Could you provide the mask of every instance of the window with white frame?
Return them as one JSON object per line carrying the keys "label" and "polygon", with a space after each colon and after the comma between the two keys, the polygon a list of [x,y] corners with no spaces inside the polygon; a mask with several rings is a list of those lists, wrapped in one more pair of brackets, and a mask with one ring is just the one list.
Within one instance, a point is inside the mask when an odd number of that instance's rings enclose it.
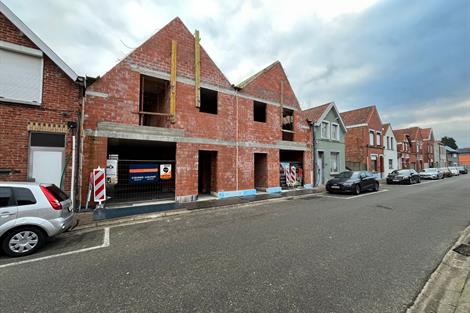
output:
{"label": "window with white frame", "polygon": [[375,131],[371,130],[369,132],[369,143],[371,146],[374,145],[374,132]]}
{"label": "window with white frame", "polygon": [[339,125],[334,123],[332,123],[331,126],[331,139],[338,140],[339,140]]}
{"label": "window with white frame", "polygon": [[322,122],[321,125],[321,137],[324,138],[329,138],[329,123],[327,122]]}
{"label": "window with white frame", "polygon": [[376,134],[376,144],[377,146],[381,146],[381,134],[382,133],[378,132]]}
{"label": "window with white frame", "polygon": [[394,141],[393,137],[390,137],[390,150],[394,150]]}
{"label": "window with white frame", "polygon": [[390,149],[390,137],[388,136],[386,136],[386,146],[389,151]]}
{"label": "window with white frame", "polygon": [[338,173],[339,171],[340,161],[339,156],[339,152],[331,152],[331,173]]}
{"label": "window with white frame", "polygon": [[389,165],[389,169],[393,169],[393,159],[389,159],[388,161]]}
{"label": "window with white frame", "polygon": [[36,104],[40,104],[42,100],[43,62],[42,52],[39,50],[20,46],[13,44],[0,41],[0,99],[13,101],[26,102]]}

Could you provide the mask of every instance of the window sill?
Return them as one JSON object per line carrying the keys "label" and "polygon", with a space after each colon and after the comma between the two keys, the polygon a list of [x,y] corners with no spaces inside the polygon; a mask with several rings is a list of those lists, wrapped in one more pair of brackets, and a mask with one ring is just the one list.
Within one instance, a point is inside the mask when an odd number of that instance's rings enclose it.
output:
{"label": "window sill", "polygon": [[37,106],[41,106],[42,103],[38,102],[22,100],[13,99],[9,98],[0,97],[0,102],[4,102],[18,104],[23,104]]}

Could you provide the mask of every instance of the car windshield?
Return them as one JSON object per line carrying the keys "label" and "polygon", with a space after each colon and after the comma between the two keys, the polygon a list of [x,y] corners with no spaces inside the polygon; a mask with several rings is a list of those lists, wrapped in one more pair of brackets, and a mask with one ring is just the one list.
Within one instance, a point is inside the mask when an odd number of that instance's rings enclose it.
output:
{"label": "car windshield", "polygon": [[393,174],[400,175],[408,175],[410,172],[410,170],[395,170],[391,173]]}
{"label": "car windshield", "polygon": [[342,172],[335,177],[340,178],[356,178],[360,175],[359,174],[358,172],[348,171],[344,171],[346,172]]}

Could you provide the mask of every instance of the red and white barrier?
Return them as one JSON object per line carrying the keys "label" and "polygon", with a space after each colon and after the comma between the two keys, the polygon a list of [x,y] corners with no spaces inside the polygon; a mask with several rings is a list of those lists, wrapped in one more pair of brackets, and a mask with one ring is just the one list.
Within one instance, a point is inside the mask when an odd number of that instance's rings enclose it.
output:
{"label": "red and white barrier", "polygon": [[94,201],[99,203],[100,207],[102,202],[106,201],[106,189],[105,184],[106,180],[105,169],[98,167],[98,168],[93,170],[93,183],[94,197]]}

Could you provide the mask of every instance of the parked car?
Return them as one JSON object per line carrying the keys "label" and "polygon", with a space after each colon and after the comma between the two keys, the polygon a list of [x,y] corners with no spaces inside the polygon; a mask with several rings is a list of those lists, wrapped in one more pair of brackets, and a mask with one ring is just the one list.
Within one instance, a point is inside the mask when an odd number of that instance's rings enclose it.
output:
{"label": "parked car", "polygon": [[444,178],[444,175],[439,169],[435,168],[429,168],[425,169],[422,169],[424,170],[420,172],[419,175],[421,179],[433,179],[435,180]]}
{"label": "parked car", "polygon": [[460,167],[455,167],[459,170],[460,174],[468,174],[468,172],[467,168],[466,168],[463,166],[458,166]]}
{"label": "parked car", "polygon": [[452,176],[458,176],[460,175],[460,171],[455,167],[449,167],[449,171],[451,172]]}
{"label": "parked car", "polygon": [[390,173],[387,177],[386,180],[387,184],[402,183],[412,184],[415,183],[419,183],[421,182],[420,175],[413,169],[402,169],[400,170],[395,170]]}
{"label": "parked car", "polygon": [[439,170],[443,172],[445,178],[446,177],[452,177],[453,175],[449,168],[447,167],[442,167],[444,168],[439,168]]}
{"label": "parked car", "polygon": [[0,182],[0,245],[3,252],[9,256],[15,257],[28,255],[36,251],[43,246],[47,239],[71,228],[73,224],[74,215],[70,199],[61,189],[54,185],[45,185],[37,183]]}
{"label": "parked car", "polygon": [[327,182],[326,187],[327,191],[331,193],[339,192],[352,193],[357,195],[366,190],[378,191],[380,187],[377,179],[374,175],[369,172],[363,171],[344,171],[334,177]]}

